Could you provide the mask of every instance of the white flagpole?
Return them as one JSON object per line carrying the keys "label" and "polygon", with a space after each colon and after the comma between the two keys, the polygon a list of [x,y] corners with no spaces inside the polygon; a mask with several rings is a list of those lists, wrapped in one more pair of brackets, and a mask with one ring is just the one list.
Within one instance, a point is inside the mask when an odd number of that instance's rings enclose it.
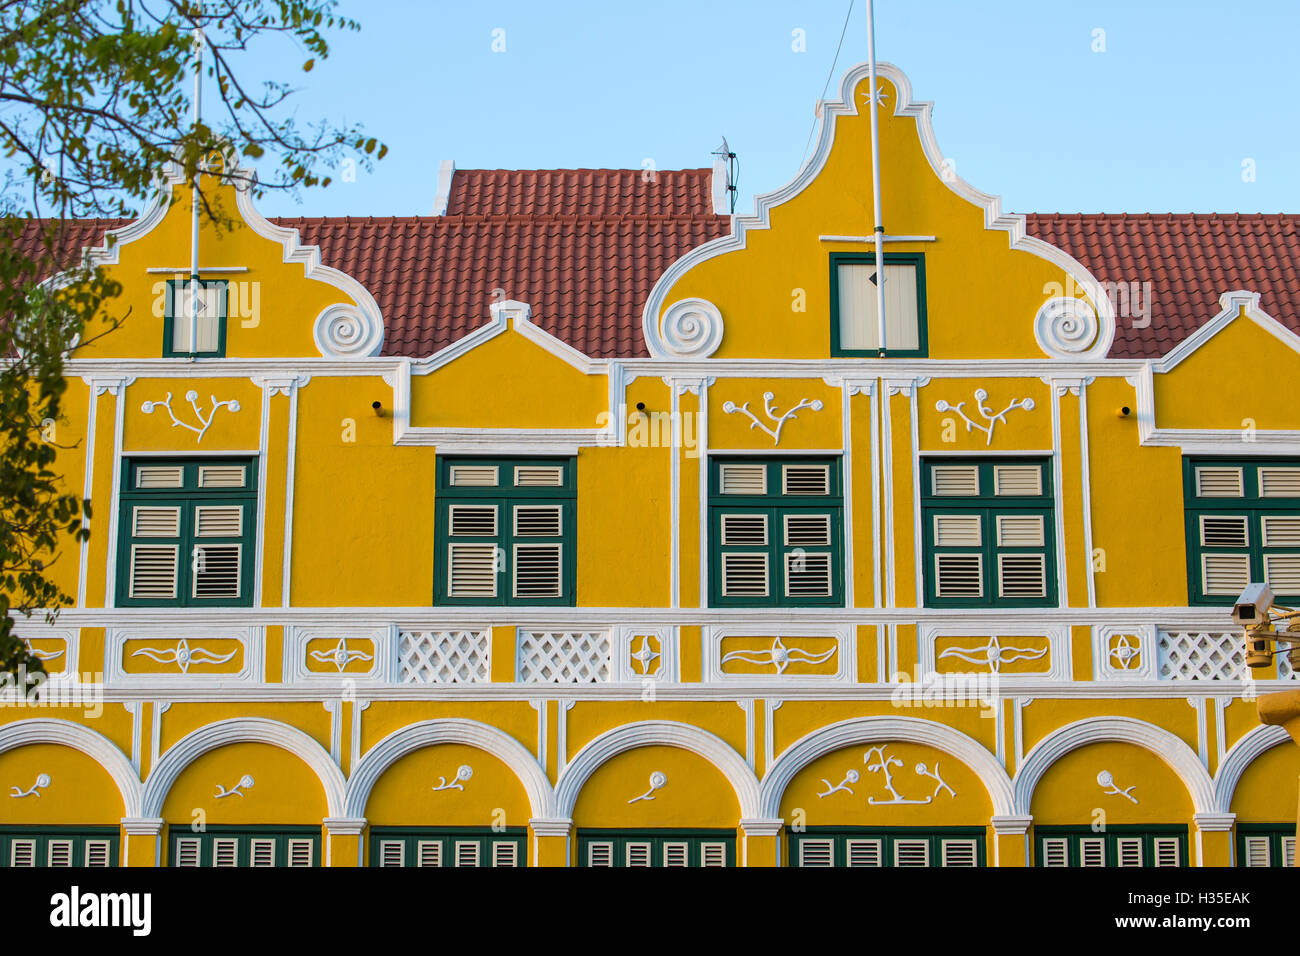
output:
{"label": "white flagpole", "polygon": [[[199,299],[199,264],[200,206],[199,177],[200,173],[196,171],[192,189],[192,233],[191,238],[190,313],[189,350],[192,356],[197,353],[197,319]],[[196,57],[194,86],[193,123],[196,134],[199,126],[201,111],[201,78],[204,36],[201,28],[196,28],[194,38]]]}
{"label": "white flagpole", "polygon": [[867,0],[867,13],[869,58],[871,157],[874,211],[874,236],[876,267],[876,290],[879,349],[881,356],[885,355],[887,348],[884,288],[884,229],[882,221],[877,106],[877,73],[874,28],[874,0]]}

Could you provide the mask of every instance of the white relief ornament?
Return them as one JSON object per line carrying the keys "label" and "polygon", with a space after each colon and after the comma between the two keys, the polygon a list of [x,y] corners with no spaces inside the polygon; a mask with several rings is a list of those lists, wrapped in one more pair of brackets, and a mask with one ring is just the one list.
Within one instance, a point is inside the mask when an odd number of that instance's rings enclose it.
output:
{"label": "white relief ornament", "polygon": [[1035,404],[1032,398],[1016,399],[1001,411],[995,413],[984,403],[989,393],[983,388],[975,389],[974,396],[979,414],[985,419],[986,424],[975,422],[964,411],[965,401],[954,404],[942,399],[938,400],[935,406],[937,411],[942,412],[953,411],[963,419],[968,433],[974,429],[986,434],[986,445],[990,445],[996,423],[1000,422],[1006,424],[1006,415],[1013,410],[1018,409],[1033,411]]}
{"label": "white relief ornament", "polygon": [[820,799],[830,796],[836,792],[843,791],[852,795],[854,792],[849,785],[857,783],[860,779],[860,775],[858,771],[854,769],[849,769],[846,773],[843,780],[838,785],[832,785],[828,779],[822,777],[822,782],[826,785],[827,790],[817,795]]}
{"label": "white relief ornament", "polygon": [[1087,301],[1076,297],[1066,296],[1048,299],[1039,309],[1034,319],[1034,333],[1040,348],[1048,355],[1057,358],[1099,358],[1103,355],[1098,354],[1105,344],[1100,334],[1100,325],[1096,311]]}
{"label": "white relief ornament", "polygon": [[49,774],[44,773],[40,773],[37,777],[32,787],[23,791],[20,787],[15,785],[10,787],[11,792],[10,798],[24,798],[30,796],[41,797],[40,790],[49,787],[51,783],[51,778]]}
{"label": "white relief ornament", "polygon": [[[874,797],[868,797],[868,804],[876,806],[899,805],[930,805],[940,792],[946,789],[951,797],[956,797],[956,791],[941,778],[937,761],[933,771],[929,770],[926,764],[918,762],[913,769],[917,775],[928,777],[936,781],[937,785],[932,794],[922,799],[913,799],[905,798],[896,790],[890,767],[903,768],[904,762],[897,757],[887,754],[887,745],[877,745],[864,752],[863,758],[869,772],[880,772],[884,779],[884,786],[892,796],[888,800],[878,800]],[[875,763],[871,762],[874,756]]]}
{"label": "white relief ornament", "polygon": [[233,787],[228,790],[218,783],[215,799],[221,799],[227,797],[236,795],[242,797],[246,795],[242,792],[254,786],[254,778],[250,775],[244,774]]}
{"label": "white relief ornament", "polygon": [[786,422],[797,418],[797,411],[807,408],[817,412],[823,409],[823,401],[803,399],[786,413],[777,416],[777,407],[773,405],[774,393],[766,391],[763,396],[765,414],[775,424],[774,429],[761,421],[749,408],[748,402],[738,406],[730,400],[723,404],[723,411],[727,414],[742,413],[751,419],[750,429],[758,428],[771,437],[775,445],[779,445],[781,432]]}
{"label": "white relief ornament", "polygon": [[1042,658],[1048,651],[1046,647],[1036,650],[1028,648],[1010,647],[1003,647],[997,636],[992,636],[983,648],[950,648],[939,655],[940,659],[955,657],[971,663],[987,665],[992,673],[998,673],[1002,664],[1007,664],[1022,660],[1034,660]]}
{"label": "white relief ornament", "polygon": [[1132,670],[1138,668],[1141,651],[1140,644],[1135,643],[1131,635],[1124,634],[1112,637],[1109,652],[1109,656],[1116,670]]}
{"label": "white relief ornament", "polygon": [[47,661],[54,660],[64,655],[66,649],[57,651],[37,649],[28,644],[28,649],[32,656],[42,661]]}
{"label": "white relief ornament", "polygon": [[176,648],[141,648],[133,652],[132,656],[144,655],[160,663],[175,663],[182,673],[187,673],[192,664],[222,664],[231,660],[239,651],[235,650],[222,656],[199,646],[192,649],[185,638],[179,638]]}
{"label": "white relief ornament", "polygon": [[369,661],[373,660],[373,655],[348,647],[346,637],[341,637],[337,645],[333,649],[312,651],[311,656],[321,663],[333,663],[340,673],[353,662],[359,660]]}
{"label": "white relief ornament", "polygon": [[212,406],[205,415],[196,402],[198,395],[197,391],[191,390],[186,393],[185,397],[193,409],[198,425],[179,420],[171,407],[172,393],[168,392],[165,399],[161,401],[145,401],[140,408],[144,414],[152,414],[156,408],[165,408],[172,420],[173,427],[181,427],[196,433],[196,444],[201,442],[204,435],[211,425],[217,411],[224,407],[234,414],[241,410],[238,400],[219,401],[213,396],[209,396]]}
{"label": "white relief ornament", "polygon": [[431,787],[432,791],[441,791],[455,789],[463,792],[465,788],[464,784],[470,780],[473,774],[472,766],[466,765],[461,765],[458,769],[456,775],[451,782],[448,782],[444,776],[440,776],[440,781],[439,785]]}
{"label": "white relief ornament", "polygon": [[720,663],[724,665],[733,659],[748,663],[774,666],[778,674],[783,674],[790,664],[795,663],[819,664],[826,661],[835,654],[837,648],[833,647],[822,653],[816,654],[797,648],[787,648],[779,636],[774,639],[771,647],[766,649],[732,651],[722,657]]}
{"label": "white relief ornament", "polygon": [[654,793],[667,785],[667,776],[662,772],[656,771],[651,774],[649,781],[649,788],[644,794],[634,797],[628,801],[628,805],[641,801],[647,801],[655,799]]}
{"label": "white relief ornament", "polygon": [[376,355],[382,348],[384,333],[382,321],[368,310],[362,310],[350,304],[338,303],[325,308],[316,319],[313,329],[313,337],[322,356],[336,358],[350,358]]}
{"label": "white relief ornament", "polygon": [[1137,805],[1139,800],[1131,794],[1136,785],[1123,789],[1118,787],[1111,772],[1107,770],[1102,770],[1097,777],[1097,783],[1107,795],[1120,795],[1125,797]]}
{"label": "white relief ornament", "polygon": [[874,100],[877,105],[884,105],[887,98],[887,94],[883,86],[878,86],[876,90],[874,99],[869,91],[865,92],[861,95],[864,103],[870,103]]}
{"label": "white relief ornament", "polygon": [[714,353],[721,343],[723,335],[723,323],[721,313],[714,304],[704,299],[692,298],[675,302],[664,311],[661,326],[661,336],[663,348],[672,357],[691,359],[705,359]]}
{"label": "white relief ornament", "polygon": [[658,668],[655,663],[661,655],[651,647],[650,636],[642,634],[640,648],[630,654],[631,659],[640,665],[642,675],[650,676],[657,672]]}

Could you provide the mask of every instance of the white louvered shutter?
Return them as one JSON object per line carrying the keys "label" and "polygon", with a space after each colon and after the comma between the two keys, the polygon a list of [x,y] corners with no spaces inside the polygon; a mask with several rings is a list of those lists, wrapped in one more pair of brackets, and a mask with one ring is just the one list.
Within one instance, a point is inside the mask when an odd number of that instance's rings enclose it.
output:
{"label": "white louvered shutter", "polygon": [[1126,838],[1122,837],[1117,840],[1118,867],[1142,867],[1144,862],[1143,851],[1143,839],[1139,837]]}
{"label": "white louvered shutter", "polygon": [[721,554],[722,576],[722,593],[724,597],[765,597],[768,593],[768,557],[767,553],[751,552],[725,553]]}
{"label": "white louvered shutter", "polygon": [[954,840],[944,839],[941,843],[941,866],[946,867],[978,867],[978,848],[975,840],[963,839]]}
{"label": "white louvered shutter", "polygon": [[563,545],[559,542],[551,544],[514,544],[514,597],[519,598],[558,598],[562,596],[562,575]]}
{"label": "white louvered shutter", "polygon": [[1038,465],[998,465],[993,468],[993,490],[995,495],[1001,497],[1011,496],[1016,497],[1035,497],[1043,495],[1042,468]]}
{"label": "white louvered shutter", "polygon": [[439,840],[420,840],[417,845],[417,867],[443,867],[443,842]]}
{"label": "white louvered shutter", "polygon": [[150,600],[171,600],[177,597],[178,572],[180,544],[132,544],[130,550],[129,596],[133,599]]}
{"label": "white louvered shutter", "polygon": [[846,843],[847,867],[882,867],[884,863],[882,840],[877,839],[848,839]]}
{"label": "white louvered shutter", "polygon": [[1300,468],[1290,467],[1265,466],[1259,468],[1259,496],[1265,498],[1300,498]]}
{"label": "white louvered shutter", "polygon": [[1250,582],[1250,560],[1248,555],[1210,554],[1202,554],[1203,591],[1208,595],[1239,595]]}
{"label": "white louvered shutter", "polygon": [[381,840],[379,846],[379,867],[405,867],[405,840]]}
{"label": "white louvered shutter", "polygon": [[1248,520],[1245,515],[1201,515],[1200,520],[1200,542],[1203,547],[1212,548],[1244,548],[1249,545]]}
{"label": "white louvered shutter", "polygon": [[983,596],[983,563],[981,554],[939,553],[935,555],[935,595],[940,598],[979,598]]}
{"label": "white louvered shutter", "polygon": [[250,841],[250,867],[275,867],[276,839],[256,838]]}
{"label": "white louvered shutter", "polygon": [[1080,866],[1085,867],[1104,867],[1106,863],[1106,847],[1105,840],[1101,838],[1082,838],[1080,842]]}
{"label": "white louvered shutter", "polygon": [[614,844],[610,842],[593,842],[588,844],[587,865],[591,867],[613,867]]}
{"label": "white louvered shutter", "polygon": [[36,841],[31,839],[13,839],[10,845],[10,866],[18,868],[36,867]]}
{"label": "white louvered shutter", "polygon": [[1154,841],[1154,854],[1155,858],[1154,865],[1158,867],[1176,867],[1181,866],[1181,841],[1174,837],[1157,837]]}
{"label": "white louvered shutter", "polygon": [[288,844],[288,866],[297,868],[308,867],[313,867],[315,862],[315,845],[312,839],[289,839]]}
{"label": "white louvered shutter", "polygon": [[1045,597],[1047,593],[1046,570],[1046,560],[1043,554],[998,554],[999,595],[1004,598],[1020,599]]}
{"label": "white louvered shutter", "polygon": [[652,867],[652,848],[650,843],[636,842],[628,842],[625,848],[625,866],[630,867]]}
{"label": "white louvered shutter", "polygon": [[714,868],[727,866],[727,849],[725,843],[717,842],[705,842],[700,845],[701,857],[701,867]]}
{"label": "white louvered shutter", "polygon": [[768,515],[764,513],[744,513],[740,514],[722,514],[721,519],[721,543],[723,547],[732,546],[766,546],[768,542]]}
{"label": "white louvered shutter", "polygon": [[1243,470],[1238,467],[1210,467],[1202,466],[1195,469],[1196,493],[1198,497],[1239,498],[1244,496],[1244,481]]}
{"label": "white louvered shutter", "polygon": [[897,839],[894,843],[894,867],[930,867],[929,854],[930,841],[925,839]]}
{"label": "white louvered shutter", "polygon": [[672,841],[663,843],[664,868],[683,868],[689,866],[689,848],[687,843]]}
{"label": "white louvered shutter", "polygon": [[238,840],[230,838],[219,838],[213,840],[213,867],[236,867],[238,863]]}
{"label": "white louvered shutter", "polygon": [[73,840],[51,839],[47,845],[47,867],[70,867],[74,866],[73,853]]}
{"label": "white louvered shutter", "polygon": [[513,841],[493,841],[492,846],[492,867],[518,867],[518,845]]}
{"label": "white louvered shutter", "polygon": [[1294,863],[1296,839],[1294,836],[1284,836],[1281,841],[1282,845],[1283,862],[1282,865],[1288,868],[1294,867]]}
{"label": "white louvered shutter", "polygon": [[240,597],[241,566],[243,557],[241,544],[233,543],[217,544],[196,544],[193,551],[192,578],[192,596],[196,599],[236,599]]}
{"label": "white louvered shutter", "polygon": [[135,467],[135,488],[140,489],[152,489],[179,488],[183,487],[183,470],[182,466],[162,465],[140,465]]}
{"label": "white louvered shutter", "polygon": [[789,464],[782,467],[782,476],[783,494],[790,496],[826,496],[830,494],[830,469],[828,465],[803,465]]}
{"label": "white louvered shutter", "polygon": [[110,840],[86,840],[84,847],[84,854],[83,865],[89,868],[105,868],[110,866],[111,852]]}
{"label": "white louvered shutter", "polygon": [[455,846],[455,867],[480,867],[480,842],[476,841],[456,841]]}
{"label": "white louvered shutter", "polygon": [[244,488],[246,484],[246,465],[201,465],[198,469],[198,486],[205,489],[216,488]]}
{"label": "white louvered shutter", "polygon": [[1300,554],[1266,554],[1264,558],[1265,580],[1276,594],[1300,594]]}
{"label": "white louvered shutter", "polygon": [[977,497],[979,493],[979,476],[978,467],[973,465],[944,465],[931,468],[932,495],[950,497]]}
{"label": "white louvered shutter", "polygon": [[1046,867],[1068,867],[1069,863],[1068,847],[1069,843],[1068,839],[1062,838],[1045,838],[1041,844],[1041,856],[1040,865]]}
{"label": "white louvered shutter", "polygon": [[726,463],[719,466],[720,478],[720,492],[725,495],[736,495],[759,496],[765,495],[767,491],[767,466],[763,464],[746,464]]}
{"label": "white louvered shutter", "polygon": [[798,866],[803,867],[834,867],[834,841],[827,839],[804,839],[799,842],[799,859]]}
{"label": "white louvered shutter", "polygon": [[174,865],[178,867],[199,867],[201,863],[201,840],[197,838],[181,838],[176,840],[176,847]]}
{"label": "white louvered shutter", "polygon": [[495,543],[464,543],[450,542],[448,546],[448,595],[457,598],[493,598],[497,595],[498,547]]}
{"label": "white louvered shutter", "polygon": [[499,471],[497,466],[477,465],[452,465],[449,469],[449,484],[456,487],[496,487],[499,482]]}
{"label": "white louvered shutter", "polygon": [[514,468],[514,483],[516,487],[562,487],[564,483],[564,465],[521,465]]}

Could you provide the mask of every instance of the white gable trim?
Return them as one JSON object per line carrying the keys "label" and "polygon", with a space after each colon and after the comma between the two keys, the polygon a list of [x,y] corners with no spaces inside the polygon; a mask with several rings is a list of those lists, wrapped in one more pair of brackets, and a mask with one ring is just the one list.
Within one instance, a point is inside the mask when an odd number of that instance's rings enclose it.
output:
{"label": "white gable trim", "polygon": [[[894,83],[898,92],[893,115],[914,117],[923,151],[937,178],[961,197],[985,210],[985,229],[1006,231],[1011,248],[1034,254],[1062,268],[1091,299],[1097,314],[1098,330],[1094,345],[1077,357],[1102,358],[1109,352],[1115,333],[1114,308],[1102,285],[1079,261],[1057,247],[1026,234],[1024,215],[1002,213],[1000,197],[979,191],[944,167],[944,156],[937,143],[931,120],[932,102],[913,101],[909,79],[897,66],[880,62],[876,72]],[[755,214],[732,217],[732,233],[698,246],[669,266],[654,284],[643,311],[643,333],[652,356],[662,358],[674,355],[666,346],[658,328],[668,294],[681,277],[695,265],[722,254],[745,248],[748,230],[770,228],[770,211],[799,194],[819,176],[831,154],[836,117],[859,113],[853,94],[857,85],[870,74],[868,64],[860,63],[846,72],[841,80],[839,100],[820,102],[818,108],[821,124],[815,150],[793,180],[783,187],[755,198]],[[1025,316],[1025,322],[1033,322],[1033,316]]]}
{"label": "white gable trim", "polygon": [[1244,311],[1244,315],[1294,351],[1300,353],[1300,336],[1266,313],[1259,307],[1260,293],[1243,290],[1235,290],[1222,293],[1219,300],[1222,311],[1159,359],[1151,362],[1154,372],[1167,373],[1189,357],[1240,316]]}

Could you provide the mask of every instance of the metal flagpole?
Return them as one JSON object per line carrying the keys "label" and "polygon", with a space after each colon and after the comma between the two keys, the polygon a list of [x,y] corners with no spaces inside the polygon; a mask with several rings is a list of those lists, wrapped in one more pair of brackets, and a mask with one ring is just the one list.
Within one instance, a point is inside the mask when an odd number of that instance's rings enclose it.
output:
{"label": "metal flagpole", "polygon": [[887,346],[884,287],[884,227],[882,221],[877,106],[877,73],[874,28],[874,0],[867,0],[867,16],[869,56],[871,156],[874,211],[874,236],[876,267],[876,293],[878,320],[878,335],[880,356],[885,356]]}
{"label": "metal flagpole", "polygon": [[[199,171],[196,170],[192,190],[192,215],[190,295],[190,315],[189,350],[192,356],[198,353],[197,347],[199,291],[199,237],[200,233],[199,188]],[[194,39],[196,56],[194,89],[193,122],[196,135],[199,127],[201,111],[201,79],[204,36],[202,28],[196,28]]]}

